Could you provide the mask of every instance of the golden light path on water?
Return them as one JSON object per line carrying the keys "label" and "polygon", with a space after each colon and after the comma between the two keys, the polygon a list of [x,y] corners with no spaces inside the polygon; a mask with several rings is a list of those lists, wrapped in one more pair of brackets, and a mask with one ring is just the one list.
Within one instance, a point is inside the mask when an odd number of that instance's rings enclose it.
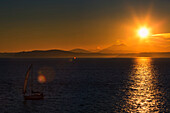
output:
{"label": "golden light path on water", "polygon": [[134,113],[138,112],[142,113],[155,112],[160,112],[163,104],[160,99],[163,97],[160,97],[162,93],[159,89],[157,85],[158,81],[157,77],[157,73],[154,69],[153,65],[150,63],[152,63],[152,59],[150,58],[145,58],[141,57],[143,58],[137,58],[135,59],[135,63],[129,78],[130,85],[128,87],[129,90],[128,90],[126,95],[128,95],[125,100],[123,111],[128,112],[134,112]]}

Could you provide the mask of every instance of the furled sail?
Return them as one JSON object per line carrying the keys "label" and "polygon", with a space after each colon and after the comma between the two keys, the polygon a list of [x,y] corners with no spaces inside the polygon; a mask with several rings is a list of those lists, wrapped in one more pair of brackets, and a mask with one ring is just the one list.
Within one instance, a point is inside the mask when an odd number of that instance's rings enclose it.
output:
{"label": "furled sail", "polygon": [[32,64],[31,64],[26,74],[25,81],[24,80],[24,85],[23,94],[27,93],[26,92],[27,85],[28,79],[32,66]]}

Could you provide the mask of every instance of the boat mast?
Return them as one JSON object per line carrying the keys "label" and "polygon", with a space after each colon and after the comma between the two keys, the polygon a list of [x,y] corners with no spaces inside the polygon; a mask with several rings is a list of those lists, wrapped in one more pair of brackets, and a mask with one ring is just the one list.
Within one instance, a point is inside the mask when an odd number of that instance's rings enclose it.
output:
{"label": "boat mast", "polygon": [[27,72],[26,75],[24,83],[23,95],[24,94],[26,93],[27,84],[30,71],[32,67],[32,63],[30,66],[31,67],[29,67]]}
{"label": "boat mast", "polygon": [[[32,68],[31,72],[32,71],[30,77],[31,77],[30,88],[31,89],[31,93],[33,92],[33,68]],[[33,67],[33,66],[32,66]]]}

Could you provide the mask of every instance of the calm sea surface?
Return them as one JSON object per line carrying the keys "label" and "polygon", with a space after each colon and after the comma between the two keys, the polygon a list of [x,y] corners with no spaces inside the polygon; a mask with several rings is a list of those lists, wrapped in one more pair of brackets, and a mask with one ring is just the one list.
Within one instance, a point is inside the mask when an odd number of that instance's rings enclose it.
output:
{"label": "calm sea surface", "polygon": [[[133,59],[119,58],[93,59],[81,59],[76,59],[9,59],[0,59],[0,113],[94,113],[135,112],[133,113],[139,112],[143,113],[148,112],[170,112],[170,59],[135,58]],[[34,64],[32,70],[30,74],[33,75],[33,86],[34,90],[39,91],[43,91],[45,96],[44,100],[34,100],[24,101],[22,92],[26,72],[30,64]],[[31,80],[29,78],[28,84],[27,93],[29,93]]]}

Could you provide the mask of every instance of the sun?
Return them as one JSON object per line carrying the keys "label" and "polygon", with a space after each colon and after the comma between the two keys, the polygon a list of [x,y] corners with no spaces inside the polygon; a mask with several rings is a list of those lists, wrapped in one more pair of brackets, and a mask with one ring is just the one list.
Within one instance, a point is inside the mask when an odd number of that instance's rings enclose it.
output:
{"label": "sun", "polygon": [[143,27],[144,28],[140,28],[138,32],[138,35],[142,38],[146,38],[149,34],[149,30],[147,28]]}

